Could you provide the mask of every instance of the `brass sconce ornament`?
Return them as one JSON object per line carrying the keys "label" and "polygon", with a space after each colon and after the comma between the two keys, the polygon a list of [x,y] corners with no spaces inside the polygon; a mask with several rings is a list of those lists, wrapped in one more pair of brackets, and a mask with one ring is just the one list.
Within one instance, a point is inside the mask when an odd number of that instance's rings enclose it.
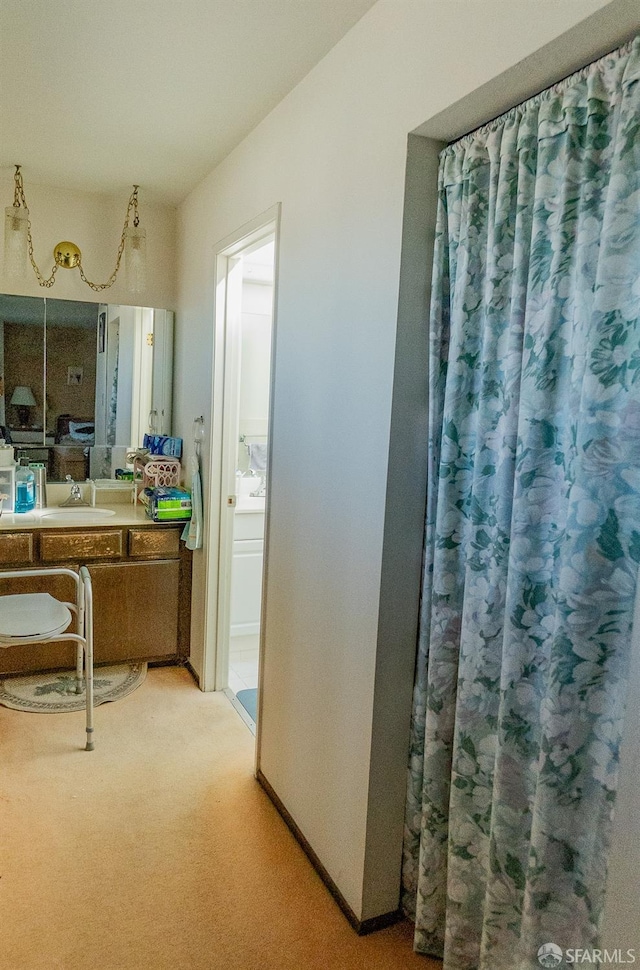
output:
{"label": "brass sconce ornament", "polygon": [[44,277],[35,261],[29,211],[25,197],[21,166],[16,164],[14,178],[14,203],[5,209],[5,271],[8,276],[14,278],[24,277],[28,258],[40,286],[49,288],[53,286],[58,268],[72,269],[78,268],[81,279],[96,293],[111,287],[116,279],[124,253],[128,288],[135,293],[143,291],[145,287],[146,255],[146,230],[139,226],[138,199],[138,185],[134,185],[128,203],[114,270],[106,283],[94,283],[87,278],[83,270],[81,249],[72,242],[62,241],[56,245],[53,252],[54,264],[49,277]]}
{"label": "brass sconce ornament", "polygon": [[64,241],[57,244],[53,252],[56,265],[63,268],[74,268],[81,265],[81,251],[76,245],[68,241]]}

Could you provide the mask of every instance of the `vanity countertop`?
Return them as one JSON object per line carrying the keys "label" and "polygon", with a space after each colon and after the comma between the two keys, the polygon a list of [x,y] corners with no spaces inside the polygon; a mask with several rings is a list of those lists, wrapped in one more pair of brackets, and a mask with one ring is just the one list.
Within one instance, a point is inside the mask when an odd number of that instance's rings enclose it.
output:
{"label": "vanity countertop", "polygon": [[[58,507],[54,506],[25,513],[17,513],[3,512],[0,516],[0,532],[20,530],[79,528],[91,529],[143,525],[158,527],[170,525],[183,525],[183,522],[171,523],[167,522],[155,523],[147,516],[143,505],[128,503],[119,503],[111,505],[102,504],[100,508],[111,509],[115,514],[91,519],[84,519],[80,516],[74,516],[72,512],[68,512],[68,520],[61,521],[60,517],[47,515],[58,511]],[[90,513],[91,507],[80,507],[80,513]]]}
{"label": "vanity countertop", "polygon": [[238,497],[235,512],[240,514],[247,513],[265,513],[265,497],[261,496],[255,496],[240,495]]}

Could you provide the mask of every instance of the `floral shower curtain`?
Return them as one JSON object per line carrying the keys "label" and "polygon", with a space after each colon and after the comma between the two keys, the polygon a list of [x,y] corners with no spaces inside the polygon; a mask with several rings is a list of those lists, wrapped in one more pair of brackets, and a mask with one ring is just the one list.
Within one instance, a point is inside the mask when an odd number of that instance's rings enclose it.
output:
{"label": "floral shower curtain", "polygon": [[588,947],[596,945],[604,894],[608,840],[615,792],[640,545],[640,38],[446,149],[441,156],[430,337],[430,464],[420,642],[414,702],[404,869],[405,908],[416,922],[415,948],[444,959],[444,970],[537,970],[556,958],[540,947]]}

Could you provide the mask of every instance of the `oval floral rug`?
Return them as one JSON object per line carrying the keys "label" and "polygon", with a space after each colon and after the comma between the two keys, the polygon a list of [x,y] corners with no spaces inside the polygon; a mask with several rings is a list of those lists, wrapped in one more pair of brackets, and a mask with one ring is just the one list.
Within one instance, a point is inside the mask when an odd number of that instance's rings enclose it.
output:
{"label": "oval floral rug", "polygon": [[[0,704],[8,708],[37,713],[57,713],[84,710],[86,705],[84,689],[80,695],[76,693],[75,671],[67,671],[8,678],[0,682]],[[146,676],[147,663],[127,663],[111,666],[99,667],[94,670],[94,706],[120,699],[130,693],[142,684]]]}

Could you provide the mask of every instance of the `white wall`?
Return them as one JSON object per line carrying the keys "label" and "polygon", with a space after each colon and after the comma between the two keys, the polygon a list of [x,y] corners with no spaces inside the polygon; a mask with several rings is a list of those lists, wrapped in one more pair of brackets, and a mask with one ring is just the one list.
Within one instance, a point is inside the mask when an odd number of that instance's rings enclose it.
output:
{"label": "white wall", "polygon": [[[248,441],[267,442],[269,411],[270,375],[270,359],[272,330],[273,286],[268,284],[258,284],[244,279],[242,289],[239,415],[239,436],[248,435]],[[249,458],[247,448],[239,445],[237,467],[244,473],[248,468]]]}
{"label": "white wall", "polygon": [[256,434],[255,425],[266,432],[269,412],[269,384],[273,288],[269,285],[252,283],[244,281],[242,291],[242,315],[240,411],[239,409],[240,431]]}
{"label": "white wall", "polygon": [[[266,625],[260,767],[358,918],[368,919],[397,907],[412,643],[395,641],[392,627],[379,615],[396,336],[407,134],[606,4],[601,0],[486,0],[482,3],[459,0],[382,0],[186,201],[179,211],[179,272],[175,410],[175,431],[187,437],[194,414],[204,414],[209,428],[214,291],[213,256],[215,244],[275,204],[282,202],[278,287]],[[201,670],[205,551],[194,556],[193,665]],[[423,475],[421,460],[397,458],[389,481]],[[555,81],[564,63],[549,54],[541,75]],[[406,574],[407,602],[415,601],[415,574]],[[495,113],[496,103],[481,102],[479,122]],[[404,395],[422,403],[424,390],[415,385]],[[527,90],[527,72],[520,75],[520,89]]]}
{"label": "white wall", "polygon": [[[100,283],[108,279],[114,268],[131,186],[123,186],[122,193],[115,197],[69,191],[50,186],[30,183],[28,171],[22,171],[31,218],[35,260],[44,276],[49,277],[53,263],[53,248],[59,241],[70,240],[81,248],[85,275],[93,282]],[[0,264],[0,292],[14,294],[93,302],[102,299],[113,304],[131,304],[174,309],[176,300],[175,283],[175,241],[176,209],[147,199],[142,185],[139,195],[140,224],[147,229],[147,286],[145,292],[134,296],[127,290],[124,261],[115,284],[98,295],[81,280],[77,270],[59,269],[53,286],[50,290],[40,287],[30,265],[24,282],[6,278]],[[0,183],[0,198],[4,199],[3,206],[11,206],[13,199],[13,177],[4,170]]]}

